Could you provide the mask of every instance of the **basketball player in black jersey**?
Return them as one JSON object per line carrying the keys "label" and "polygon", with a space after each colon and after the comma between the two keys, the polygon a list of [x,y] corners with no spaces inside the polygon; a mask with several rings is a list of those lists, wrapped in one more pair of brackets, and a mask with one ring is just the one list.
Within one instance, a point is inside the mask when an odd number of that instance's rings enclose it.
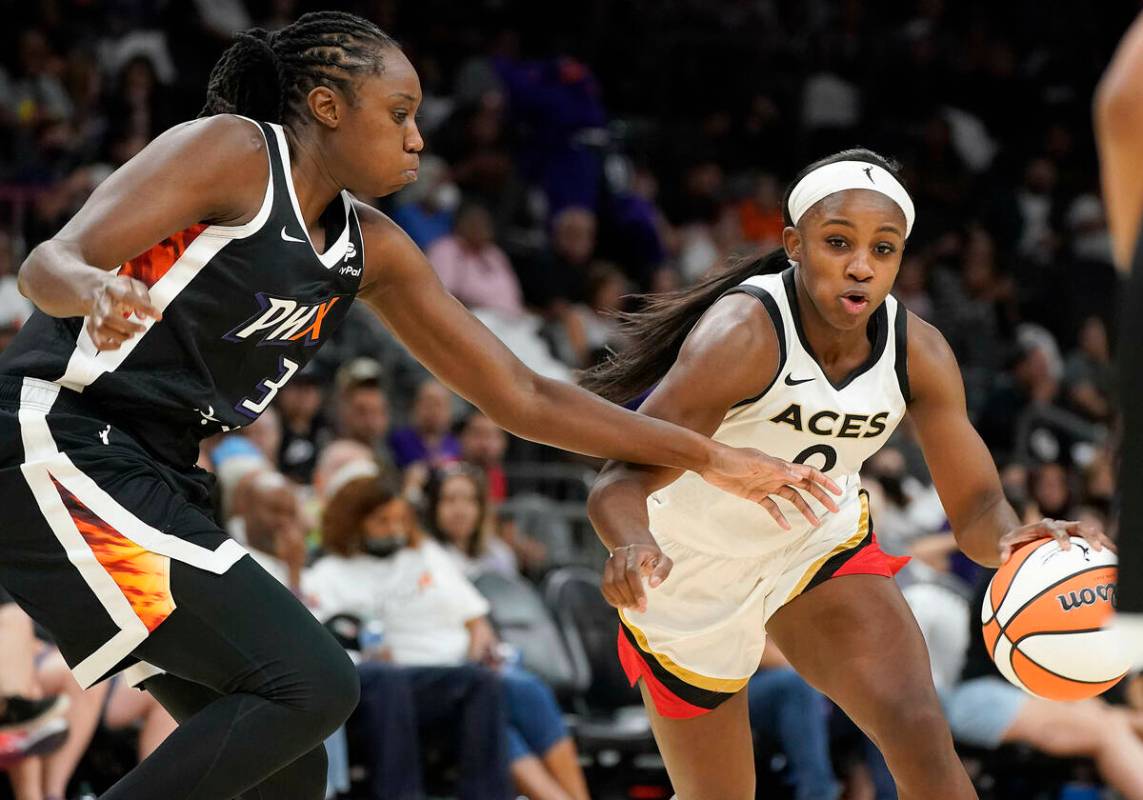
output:
{"label": "basketball player in black jersey", "polygon": [[1103,196],[1116,266],[1126,274],[1125,293],[1121,314],[1118,397],[1123,420],[1118,487],[1120,502],[1119,525],[1120,568],[1117,623],[1123,631],[1137,666],[1143,667],[1143,408],[1140,404],[1143,393],[1143,250],[1139,244],[1143,214],[1143,17],[1139,17],[1128,31],[1099,85],[1095,103],[1095,132],[1100,161]]}
{"label": "basketball player in black jersey", "polygon": [[[208,511],[209,480],[194,465],[198,439],[255,419],[340,323],[355,297],[371,307],[428,369],[504,427],[521,436],[597,456],[697,471],[709,481],[781,513],[770,497],[809,492],[828,505],[836,486],[816,470],[716,444],[700,434],[623,410],[573,386],[543,379],[526,369],[443,288],[417,247],[388,218],[349,195],[384,196],[415,180],[422,141],[414,119],[422,95],[416,73],[395,43],[371,23],[343,13],[310,13],[277,33],[243,33],[212,71],[204,117],[166,132],[103,183],[61,232],[32,251],[20,271],[20,288],[39,309],[0,360],[0,582],[53,636],[85,687],[126,668],[180,720],[180,727],[156,752],[103,796],[109,800],[218,800],[235,797],[283,800],[322,798],[325,782],[324,738],[350,714],[358,694],[357,675],[342,650],[297,601],[226,537]],[[495,797],[491,787],[465,787],[465,797]]]}

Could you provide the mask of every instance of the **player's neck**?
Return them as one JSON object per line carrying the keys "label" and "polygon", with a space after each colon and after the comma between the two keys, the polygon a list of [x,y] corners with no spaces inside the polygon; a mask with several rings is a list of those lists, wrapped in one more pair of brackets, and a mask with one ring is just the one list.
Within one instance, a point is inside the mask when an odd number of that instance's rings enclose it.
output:
{"label": "player's neck", "polygon": [[322,158],[320,149],[312,138],[304,134],[300,137],[290,136],[291,176],[303,220],[312,235],[320,230],[318,221],[324,211],[340,192],[342,188],[334,177],[327,162]]}
{"label": "player's neck", "polygon": [[799,276],[795,281],[799,320],[804,334],[813,351],[813,355],[823,369],[830,373],[836,370],[844,374],[868,357],[872,345],[866,331],[866,326],[849,329],[838,328],[824,319],[811,299]]}

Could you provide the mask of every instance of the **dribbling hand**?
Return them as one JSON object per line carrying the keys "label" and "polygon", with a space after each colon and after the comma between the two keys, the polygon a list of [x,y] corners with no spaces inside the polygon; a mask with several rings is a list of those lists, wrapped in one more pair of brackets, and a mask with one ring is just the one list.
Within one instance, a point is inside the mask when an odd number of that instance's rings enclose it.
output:
{"label": "dribbling hand", "polygon": [[772,497],[778,496],[790,501],[812,525],[817,526],[821,521],[800,492],[808,492],[831,512],[838,512],[838,507],[829,494],[842,495],[842,490],[821,471],[803,464],[793,464],[767,455],[755,449],[722,447],[718,449],[712,463],[700,476],[710,484],[761,505],[785,531],[792,527]]}
{"label": "dribbling hand", "polygon": [[619,609],[632,608],[640,612],[646,611],[647,603],[643,579],[647,578],[647,585],[651,588],[656,588],[667,578],[674,563],[654,544],[632,544],[615,549],[606,563],[603,572],[601,591],[609,604]]}
{"label": "dribbling hand", "polygon": [[998,544],[1001,564],[1007,563],[1015,549],[1026,543],[1045,538],[1055,538],[1058,542],[1062,551],[1071,548],[1070,536],[1075,536],[1083,539],[1092,545],[1093,549],[1097,552],[1105,548],[1117,553],[1115,545],[1097,526],[1084,522],[1055,520],[1046,518],[1037,522],[1019,527],[1008,532],[999,539]]}
{"label": "dribbling hand", "polygon": [[131,277],[121,275],[108,278],[96,292],[86,323],[87,331],[98,351],[117,350],[127,340],[145,331],[146,327],[130,317],[149,317],[155,320],[161,319],[161,313],[153,306],[146,285]]}

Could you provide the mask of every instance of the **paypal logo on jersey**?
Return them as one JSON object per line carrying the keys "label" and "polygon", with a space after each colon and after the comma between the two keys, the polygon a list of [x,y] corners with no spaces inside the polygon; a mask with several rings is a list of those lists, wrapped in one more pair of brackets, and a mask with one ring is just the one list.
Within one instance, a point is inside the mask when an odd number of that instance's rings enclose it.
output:
{"label": "paypal logo on jersey", "polygon": [[256,296],[260,306],[259,311],[226,334],[223,338],[228,341],[241,342],[256,338],[257,346],[300,344],[311,346],[319,343],[322,335],[322,326],[328,314],[338,302],[349,295],[335,295],[315,303],[304,303],[292,298],[276,297],[260,291]]}

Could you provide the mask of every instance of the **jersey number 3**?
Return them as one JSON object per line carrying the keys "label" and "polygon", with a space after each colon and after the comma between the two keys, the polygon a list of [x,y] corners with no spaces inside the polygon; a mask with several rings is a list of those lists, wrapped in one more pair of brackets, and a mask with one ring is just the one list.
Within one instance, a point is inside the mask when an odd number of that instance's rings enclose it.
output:
{"label": "jersey number 3", "polygon": [[272,379],[268,378],[257,384],[256,391],[261,395],[256,397],[248,397],[239,402],[235,407],[238,412],[252,419],[257,418],[269,405],[278,392],[293,376],[299,368],[300,364],[281,356],[278,375]]}

